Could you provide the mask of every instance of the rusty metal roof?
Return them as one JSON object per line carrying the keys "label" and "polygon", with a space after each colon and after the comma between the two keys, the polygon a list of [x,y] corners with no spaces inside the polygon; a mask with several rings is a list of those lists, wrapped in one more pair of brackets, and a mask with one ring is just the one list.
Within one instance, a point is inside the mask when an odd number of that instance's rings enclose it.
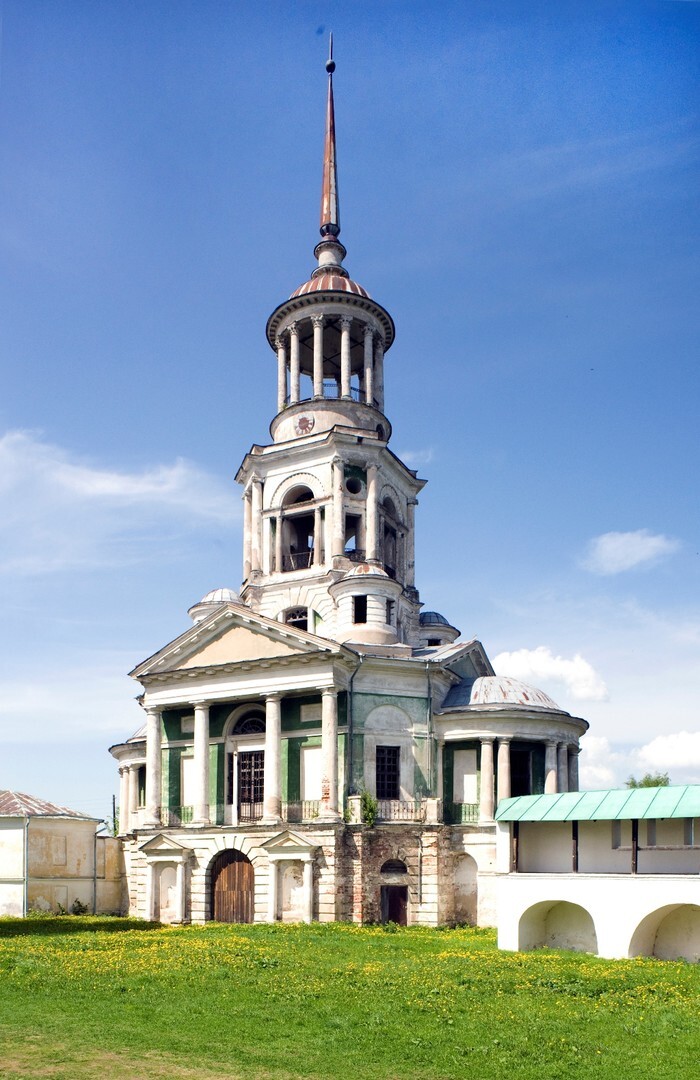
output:
{"label": "rusty metal roof", "polygon": [[99,820],[89,815],[64,807],[58,806],[52,803],[24,793],[7,790],[0,790],[0,817],[66,817],[89,820]]}
{"label": "rusty metal roof", "polygon": [[481,676],[475,679],[464,679],[458,684],[450,689],[441,708],[446,709],[461,706],[517,706],[563,712],[559,705],[543,691],[512,678],[503,676]]}
{"label": "rusty metal roof", "polygon": [[613,789],[513,797],[499,802],[495,820],[508,821],[563,821],[686,818],[700,817],[700,785],[688,785],[651,788]]}
{"label": "rusty metal roof", "polygon": [[344,274],[339,273],[337,269],[321,273],[315,273],[312,277],[297,288],[291,295],[290,299],[315,292],[332,291],[349,293],[370,299],[369,293],[360,285]]}

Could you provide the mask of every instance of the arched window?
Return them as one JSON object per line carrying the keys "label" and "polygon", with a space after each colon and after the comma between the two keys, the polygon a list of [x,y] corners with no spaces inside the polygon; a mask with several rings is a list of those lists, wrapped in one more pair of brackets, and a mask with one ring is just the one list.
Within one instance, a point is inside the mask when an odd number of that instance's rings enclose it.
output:
{"label": "arched window", "polygon": [[289,609],[285,612],[284,621],[286,625],[289,625],[305,631],[309,629],[308,608],[304,607],[297,607]]}
{"label": "arched window", "polygon": [[404,861],[397,859],[389,859],[381,867],[381,873],[392,874],[407,874],[407,867]]}
{"label": "arched window", "polygon": [[275,538],[275,545],[281,557],[281,566],[277,566],[278,571],[286,572],[309,568],[313,562],[313,555],[316,544],[314,510],[308,505],[314,501],[314,494],[308,486],[298,485],[286,493],[282,505],[282,511],[275,527],[281,529],[281,536]]}
{"label": "arched window", "polygon": [[265,719],[264,714],[256,710],[245,714],[241,717],[237,721],[232,734],[237,735],[247,735],[265,733]]}

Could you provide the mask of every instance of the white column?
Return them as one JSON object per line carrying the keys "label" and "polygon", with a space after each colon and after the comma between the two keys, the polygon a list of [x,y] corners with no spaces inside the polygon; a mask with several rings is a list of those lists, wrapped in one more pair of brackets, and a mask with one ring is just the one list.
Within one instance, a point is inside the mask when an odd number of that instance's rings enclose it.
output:
{"label": "white column", "polygon": [[549,740],[546,744],[545,755],[545,783],[544,787],[545,793],[557,793],[557,743]]}
{"label": "white column", "polygon": [[323,397],[323,329],[324,317],[321,315],[312,316],[313,332],[313,393],[314,397]]}
{"label": "white column", "polygon": [[367,471],[366,532],[366,557],[369,562],[378,560],[378,467],[373,464],[368,466]]}
{"label": "white column", "polygon": [[251,534],[251,571],[260,571],[261,567],[262,545],[262,483],[260,479],[254,477],[252,481]]}
{"label": "white column", "polygon": [[197,702],[194,706],[194,761],[195,783],[195,800],[193,810],[193,824],[208,825],[210,820],[209,809],[209,703]]}
{"label": "white column", "polygon": [[407,504],[407,531],[405,539],[405,582],[407,586],[413,587],[415,583],[415,508],[417,504],[417,499],[408,499]]}
{"label": "white column", "polygon": [[498,746],[497,792],[497,801],[499,802],[503,799],[509,798],[511,794],[511,782],[510,739],[498,739]]}
{"label": "white column", "polygon": [[278,363],[277,374],[277,409],[278,413],[282,412],[285,407],[287,394],[286,383],[286,371],[287,367],[286,346],[283,338],[277,338],[276,343]]}
{"label": "white column", "polygon": [[131,765],[128,770],[128,812],[130,828],[134,830],[138,821],[139,800],[138,765]]}
{"label": "white column", "polygon": [[364,332],[364,397],[366,404],[373,405],[374,396],[373,342],[374,335],[371,327],[366,324]]}
{"label": "white column", "polygon": [[[444,740],[438,739],[436,743],[437,764],[436,797],[440,800],[444,800]],[[452,792],[448,796],[448,801],[452,801]]]}
{"label": "white column", "polygon": [[332,482],[333,496],[333,531],[332,556],[343,555],[345,546],[344,495],[344,471],[343,462],[336,457],[333,461],[333,478]]}
{"label": "white column", "polygon": [[350,332],[352,321],[351,317],[347,316],[343,316],[339,319],[341,330],[341,396],[348,399],[351,395],[351,343]]}
{"label": "white column", "polygon": [[159,709],[153,708],[147,708],[146,753],[146,808],[145,825],[150,826],[159,826],[161,822],[161,714]]}
{"label": "white column", "polygon": [[380,338],[377,342],[375,353],[374,379],[375,384],[374,393],[380,411],[384,412],[384,348],[383,343]]}
{"label": "white column", "polygon": [[175,921],[179,923],[184,922],[186,909],[185,886],[185,862],[179,861],[176,865],[176,890],[177,906],[175,916]]}
{"label": "white column", "polygon": [[244,493],[243,497],[244,515],[243,558],[243,576],[246,581],[251,572],[252,528],[251,492],[248,488]]}
{"label": "white column", "polygon": [[293,404],[299,401],[300,397],[300,369],[299,346],[299,333],[297,323],[292,323],[289,328],[290,336],[290,403]]}
{"label": "white column", "polygon": [[126,766],[120,766],[119,771],[120,782],[119,786],[119,834],[126,834],[129,830],[129,811],[128,800],[129,796],[128,789],[128,770]]}
{"label": "white column", "polygon": [[281,694],[272,694],[265,697],[266,720],[264,775],[264,800],[262,824],[279,824],[281,817],[280,749],[281,739]]}
{"label": "white column", "polygon": [[155,874],[157,864],[151,861],[147,861],[146,866],[145,901],[145,919],[151,922],[154,918],[155,884]]}
{"label": "white column", "polygon": [[278,882],[278,863],[276,859],[269,859],[268,884],[268,908],[267,919],[268,923],[273,923],[277,921],[277,904]]}
{"label": "white column", "polygon": [[481,739],[480,784],[480,819],[485,820],[493,820],[494,810],[494,759],[493,755],[494,739]]}
{"label": "white column", "polygon": [[310,857],[303,864],[303,906],[304,912],[303,921],[306,923],[311,923],[313,919],[313,863]]}
{"label": "white column", "polygon": [[313,566],[319,566],[322,564],[323,544],[323,538],[322,534],[323,526],[322,509],[319,505],[314,508],[314,538],[313,561]]}
{"label": "white column", "polygon": [[322,770],[320,820],[327,821],[335,821],[340,819],[338,808],[338,782],[337,693],[335,689],[327,688],[322,691]]}
{"label": "white column", "polygon": [[575,745],[570,745],[568,749],[569,753],[568,760],[568,790],[576,793],[579,789],[579,758],[580,748]]}
{"label": "white column", "polygon": [[283,528],[283,518],[281,513],[275,518],[275,545],[274,570],[278,573],[282,572],[283,568],[282,534]]}
{"label": "white column", "polygon": [[568,748],[566,743],[562,742],[558,746],[557,781],[557,788],[559,792],[566,792],[568,789]]}

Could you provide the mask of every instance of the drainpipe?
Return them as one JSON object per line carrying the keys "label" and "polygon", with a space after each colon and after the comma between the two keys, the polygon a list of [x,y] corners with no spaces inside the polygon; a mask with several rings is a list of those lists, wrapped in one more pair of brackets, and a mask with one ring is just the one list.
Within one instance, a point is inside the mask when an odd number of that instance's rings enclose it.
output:
{"label": "drainpipe", "polygon": [[352,781],[353,753],[353,725],[354,717],[353,694],[353,686],[355,678],[361,667],[364,661],[364,655],[360,653],[358,662],[349,681],[348,688],[348,701],[347,706],[348,718],[348,742],[347,765],[347,775],[346,788],[349,790]]}
{"label": "drainpipe", "polygon": [[26,917],[28,913],[28,892],[29,870],[29,851],[28,832],[30,819],[28,815],[25,819],[24,834],[24,841],[23,896],[23,916]]}

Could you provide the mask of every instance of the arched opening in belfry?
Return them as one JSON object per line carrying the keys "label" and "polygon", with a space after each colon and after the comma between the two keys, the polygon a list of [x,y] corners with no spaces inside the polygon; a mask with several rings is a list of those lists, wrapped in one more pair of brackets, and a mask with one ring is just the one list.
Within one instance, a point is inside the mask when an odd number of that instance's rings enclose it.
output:
{"label": "arched opening in belfry", "polygon": [[309,611],[307,607],[295,607],[287,610],[284,614],[284,621],[286,625],[289,625],[305,631],[309,630]]}
{"label": "arched opening in belfry", "polygon": [[316,545],[314,508],[310,505],[314,500],[314,495],[309,487],[301,485],[292,489],[286,494],[282,506],[282,510],[277,527],[281,530],[280,544],[281,562],[279,569],[283,572],[306,569],[310,567],[314,560],[314,552]]}
{"label": "arched opening in belfry", "polygon": [[399,554],[399,528],[400,524],[397,510],[395,504],[391,498],[387,496],[382,501],[382,531],[381,536],[382,558],[385,571],[392,579],[397,577]]}

